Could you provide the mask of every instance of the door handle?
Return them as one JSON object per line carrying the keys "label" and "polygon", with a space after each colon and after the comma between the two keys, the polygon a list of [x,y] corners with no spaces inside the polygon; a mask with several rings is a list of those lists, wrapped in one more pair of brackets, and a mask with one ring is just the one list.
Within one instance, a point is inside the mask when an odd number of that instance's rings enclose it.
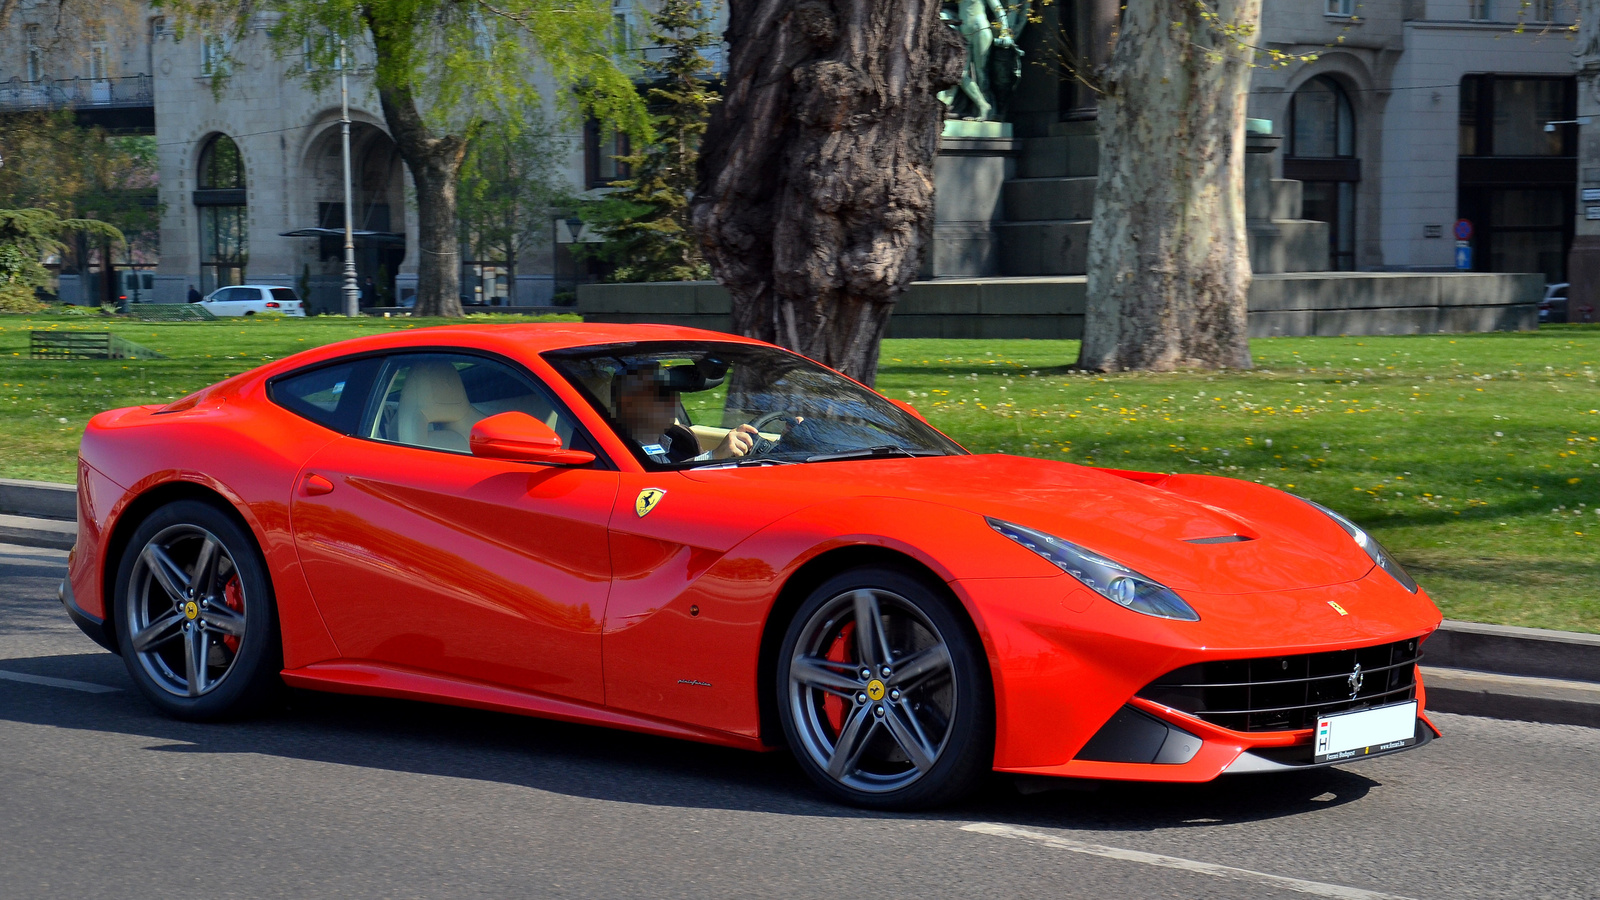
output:
{"label": "door handle", "polygon": [[309,496],[314,496],[328,494],[334,490],[334,484],[322,476],[312,473],[307,474],[303,482],[304,492]]}

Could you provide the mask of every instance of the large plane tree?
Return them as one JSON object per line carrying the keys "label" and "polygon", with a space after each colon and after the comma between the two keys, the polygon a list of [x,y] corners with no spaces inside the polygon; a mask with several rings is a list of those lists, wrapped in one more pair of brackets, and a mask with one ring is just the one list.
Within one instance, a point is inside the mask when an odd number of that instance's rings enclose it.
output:
{"label": "large plane tree", "polygon": [[1249,367],[1246,301],[1251,278],[1243,195],[1246,103],[1262,0],[1125,0],[1110,64],[1101,77],[1099,174],[1088,253],[1087,312],[1079,366],[1093,370]]}
{"label": "large plane tree", "polygon": [[880,343],[896,300],[917,273],[931,231],[935,159],[945,108],[936,93],[959,82],[965,57],[959,37],[939,19],[939,0],[729,0],[727,86],[702,143],[699,189],[691,207],[711,269],[731,294],[736,331],[786,346],[871,384],[875,377]]}

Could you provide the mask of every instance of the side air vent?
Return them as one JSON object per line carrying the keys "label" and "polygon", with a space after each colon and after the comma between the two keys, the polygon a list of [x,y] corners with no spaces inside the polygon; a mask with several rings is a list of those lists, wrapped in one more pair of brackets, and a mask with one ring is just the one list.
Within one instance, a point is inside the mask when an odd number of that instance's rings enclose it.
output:
{"label": "side air vent", "polygon": [[1245,535],[1232,534],[1217,536],[1187,539],[1186,542],[1194,544],[1220,544],[1249,541],[1254,539]]}

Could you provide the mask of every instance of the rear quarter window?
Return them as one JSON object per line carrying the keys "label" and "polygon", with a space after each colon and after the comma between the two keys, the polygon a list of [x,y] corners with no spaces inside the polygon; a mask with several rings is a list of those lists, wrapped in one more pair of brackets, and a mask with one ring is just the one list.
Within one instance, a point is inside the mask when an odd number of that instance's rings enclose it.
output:
{"label": "rear quarter window", "polygon": [[334,363],[281,376],[269,383],[269,397],[274,403],[304,418],[342,434],[353,434],[358,429],[375,374],[382,361],[377,358],[365,358]]}

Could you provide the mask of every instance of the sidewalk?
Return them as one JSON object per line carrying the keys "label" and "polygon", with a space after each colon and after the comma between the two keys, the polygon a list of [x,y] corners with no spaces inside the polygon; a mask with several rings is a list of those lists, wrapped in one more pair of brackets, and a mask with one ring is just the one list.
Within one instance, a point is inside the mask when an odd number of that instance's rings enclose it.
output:
{"label": "sidewalk", "polygon": [[[1421,667],[1429,709],[1470,715],[1600,728],[1600,635],[1492,625],[1447,620],[1422,648],[1425,662]],[[0,479],[0,543],[70,550],[76,537],[75,492],[72,486]]]}

